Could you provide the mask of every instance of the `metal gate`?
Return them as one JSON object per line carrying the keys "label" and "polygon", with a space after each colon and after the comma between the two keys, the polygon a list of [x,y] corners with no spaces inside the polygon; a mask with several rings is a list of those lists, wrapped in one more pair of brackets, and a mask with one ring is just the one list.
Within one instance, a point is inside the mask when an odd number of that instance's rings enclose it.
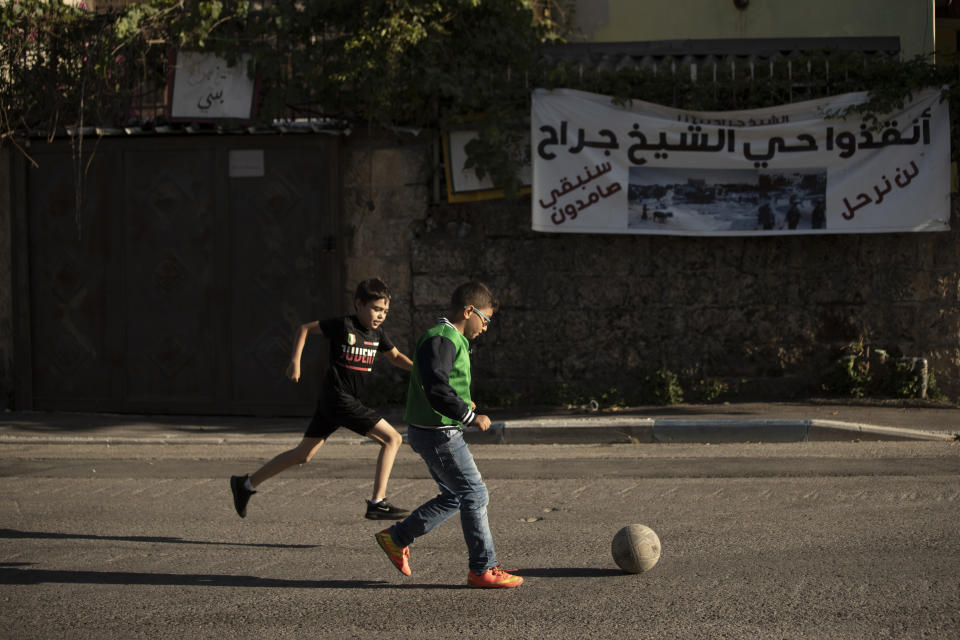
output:
{"label": "metal gate", "polygon": [[324,347],[308,342],[300,385],[294,385],[283,377],[294,329],[303,322],[338,313],[340,285],[338,238],[338,141],[324,137],[280,137],[213,136],[85,141],[82,158],[68,141],[33,146],[30,153],[40,166],[26,171],[27,250],[29,258],[30,350],[26,357],[31,378],[30,400],[34,409],[169,413],[307,415],[312,409]]}

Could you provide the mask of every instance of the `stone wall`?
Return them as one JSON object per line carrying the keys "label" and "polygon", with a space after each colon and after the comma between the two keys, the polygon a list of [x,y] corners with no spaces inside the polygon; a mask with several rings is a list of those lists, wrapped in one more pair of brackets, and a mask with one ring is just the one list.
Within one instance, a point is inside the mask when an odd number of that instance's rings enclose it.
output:
{"label": "stone wall", "polygon": [[[401,351],[409,355],[423,325],[413,321],[411,269],[410,263],[415,237],[412,230],[430,205],[431,147],[429,140],[410,135],[381,137],[359,132],[346,138],[342,151],[342,189],[343,287],[341,304],[345,313],[353,310],[353,297],[358,281],[378,276],[386,281],[392,292],[391,306],[385,330]],[[389,366],[381,366],[377,369],[388,382],[376,386],[382,395],[371,400],[374,404],[382,402],[403,403],[406,389],[406,373]]]}
{"label": "stone wall", "polygon": [[2,148],[0,152],[0,412],[12,406],[14,390],[13,369],[13,321],[12,232],[11,167],[10,148]]}
{"label": "stone wall", "polygon": [[[617,389],[626,399],[636,396],[652,371],[663,368],[678,375],[689,397],[723,384],[732,398],[784,398],[820,394],[824,376],[847,344],[860,340],[898,355],[928,358],[941,390],[954,400],[960,392],[960,232],[778,237],[706,238],[618,235],[543,234],[531,232],[529,201],[429,205],[429,174],[420,170],[430,156],[426,141],[379,147],[369,140],[348,145],[344,219],[351,242],[347,257],[346,284],[377,272],[392,284],[395,294],[388,330],[408,354],[418,334],[445,311],[450,293],[459,283],[472,278],[485,280],[498,294],[503,305],[490,330],[473,347],[478,393],[497,404],[564,402]],[[960,228],[956,207],[951,226]]]}
{"label": "stone wall", "polygon": [[[412,261],[415,317],[419,325],[442,305],[444,293],[456,282],[473,276],[488,281],[500,294],[504,306],[478,352],[483,375],[497,381],[487,389],[500,395],[512,393],[547,400],[574,398],[579,390],[597,395],[615,386],[628,397],[651,371],[662,368],[677,373],[690,389],[705,381],[721,381],[737,396],[785,397],[819,393],[823,375],[845,345],[860,340],[899,355],[928,358],[941,388],[954,398],[960,390],[960,234],[956,231],[937,233],[724,238],[543,234],[529,230],[529,202],[437,207],[417,228]],[[952,227],[960,226],[955,206]]]}

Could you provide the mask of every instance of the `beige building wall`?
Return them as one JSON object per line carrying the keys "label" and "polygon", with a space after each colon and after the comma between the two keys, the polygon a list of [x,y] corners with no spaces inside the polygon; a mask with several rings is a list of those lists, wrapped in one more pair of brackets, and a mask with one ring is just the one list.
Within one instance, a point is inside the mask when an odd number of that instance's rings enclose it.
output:
{"label": "beige building wall", "polygon": [[745,9],[738,9],[732,0],[576,0],[576,19],[582,40],[600,42],[631,42],[697,39],[865,37],[899,36],[903,58],[908,59],[934,51],[934,0],[749,0]]}

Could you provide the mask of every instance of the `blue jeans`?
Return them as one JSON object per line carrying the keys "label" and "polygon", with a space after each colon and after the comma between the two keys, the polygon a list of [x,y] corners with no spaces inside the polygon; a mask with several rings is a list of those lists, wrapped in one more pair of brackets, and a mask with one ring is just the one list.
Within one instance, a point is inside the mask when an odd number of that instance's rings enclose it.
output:
{"label": "blue jeans", "polygon": [[493,541],[487,518],[488,492],[461,431],[457,429],[433,430],[410,427],[408,431],[408,443],[424,460],[432,476],[439,486],[440,494],[414,510],[407,518],[390,528],[391,536],[399,546],[408,546],[459,511],[464,538],[468,549],[470,570],[479,575],[497,565]]}

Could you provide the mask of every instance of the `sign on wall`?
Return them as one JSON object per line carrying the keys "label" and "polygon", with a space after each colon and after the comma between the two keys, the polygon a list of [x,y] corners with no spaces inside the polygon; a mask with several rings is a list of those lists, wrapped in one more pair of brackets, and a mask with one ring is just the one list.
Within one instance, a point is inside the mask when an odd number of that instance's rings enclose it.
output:
{"label": "sign on wall", "polygon": [[[503,190],[496,188],[491,177],[486,174],[481,180],[473,168],[466,168],[468,157],[466,150],[468,144],[478,136],[477,130],[463,129],[449,131],[443,134],[442,140],[446,183],[447,187],[447,198],[449,202],[463,202],[503,198],[505,195]],[[519,177],[522,186],[519,193],[529,193],[531,176],[529,163],[522,167]]]}
{"label": "sign on wall", "polygon": [[578,91],[536,89],[532,98],[531,139],[533,163],[532,229],[546,232],[694,235],[724,236],[939,231],[949,230],[950,164],[948,106],[934,89],[919,94],[899,112],[885,115],[879,128],[852,116],[846,119],[830,115],[866,100],[866,93],[846,94],[819,100],[748,111],[712,112],[686,111],[638,101],[619,107],[607,96]]}
{"label": "sign on wall", "polygon": [[248,75],[247,68],[252,59],[250,55],[241,55],[236,65],[230,66],[227,61],[213,54],[196,52],[177,51],[172,68],[172,77],[169,83],[170,90],[168,98],[171,118],[202,121],[223,118],[250,119],[254,116],[255,82]]}

